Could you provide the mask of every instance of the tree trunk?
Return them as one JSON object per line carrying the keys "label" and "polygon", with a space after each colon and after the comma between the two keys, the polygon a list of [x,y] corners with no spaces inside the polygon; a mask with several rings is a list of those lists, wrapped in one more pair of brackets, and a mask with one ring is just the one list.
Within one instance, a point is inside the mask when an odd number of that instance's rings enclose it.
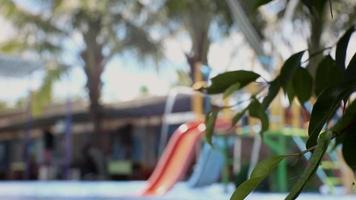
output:
{"label": "tree trunk", "polygon": [[[96,16],[97,17],[87,18],[87,21],[83,21],[83,23],[86,23],[88,29],[83,33],[83,38],[85,45],[85,49],[82,51],[81,56],[84,63],[84,70],[87,78],[87,82],[86,87],[87,87],[90,104],[89,107],[89,113],[93,126],[93,135],[88,142],[93,145],[98,150],[98,154],[103,162],[100,163],[100,166],[106,166],[105,159],[106,152],[108,152],[109,144],[108,138],[105,138],[105,134],[103,134],[102,120],[103,114],[103,108],[100,101],[101,95],[102,84],[101,80],[101,76],[104,70],[104,65],[103,44],[101,44],[99,39],[102,25],[101,22],[101,18]],[[99,174],[98,174],[100,178],[105,178],[107,174],[105,168],[106,167],[99,167]]]}
{"label": "tree trunk", "polygon": [[190,76],[193,83],[193,84],[198,80],[195,80],[196,74],[194,73],[199,73],[201,65],[207,65],[207,58],[209,47],[208,31],[202,31],[194,38],[192,38],[192,44],[193,42],[192,48],[190,54],[186,54],[187,61],[189,65],[190,69]]}
{"label": "tree trunk", "polygon": [[[97,134],[102,134],[101,117],[102,119],[102,107],[100,102],[101,92],[102,85],[100,77],[101,73],[95,73],[96,70],[91,71],[86,69],[88,78],[87,82],[87,86],[90,103],[89,108],[91,118],[93,123],[94,133]],[[94,69],[101,68],[101,66],[100,66],[99,66]]]}
{"label": "tree trunk", "polygon": [[319,52],[323,49],[323,44],[322,46],[321,41],[323,26],[323,17],[321,16],[319,17],[312,17],[310,22],[311,28],[311,32],[310,39],[308,42],[308,46],[309,56],[312,56],[310,60],[309,59],[309,64],[308,69],[314,79],[315,77],[318,65],[321,60],[323,55],[323,54]]}
{"label": "tree trunk", "polygon": [[102,51],[103,47],[102,45],[98,43],[98,38],[100,31],[100,21],[98,18],[97,20],[89,21],[88,24],[89,29],[83,35],[84,40],[86,47],[81,54],[82,59],[85,65],[84,70],[87,78],[87,82],[86,87],[87,87],[90,104],[89,107],[89,113],[93,126],[94,137],[92,141],[99,142],[98,146],[103,150],[103,149],[109,145],[103,144],[105,143],[102,136],[103,131],[102,126],[102,119],[103,111],[102,106],[100,102],[102,85],[101,78],[104,69],[103,62],[104,59]]}
{"label": "tree trunk", "polygon": [[324,28],[325,18],[326,1],[323,1],[323,5],[318,5],[321,7],[311,6],[310,10],[310,24],[311,34],[308,43],[308,50],[310,59],[309,60],[309,64],[308,69],[311,74],[313,78],[315,78],[318,66],[323,56],[323,51],[322,51],[324,47],[322,43],[322,33]]}
{"label": "tree trunk", "polygon": [[[192,39],[193,46],[192,44],[192,49],[190,54],[186,54],[187,61],[189,65],[190,69],[190,77],[192,81],[193,85],[198,82],[203,80],[203,78],[201,72],[201,68],[203,64],[207,65],[207,58],[209,46],[208,31],[206,31],[202,30],[200,33],[195,35],[197,37],[193,37]],[[192,99],[192,109],[195,114],[197,119],[202,119],[204,118],[203,113],[204,115],[204,98],[199,95],[194,95]]]}
{"label": "tree trunk", "polygon": [[[100,101],[102,84],[101,79],[101,75],[103,71],[103,66],[101,66],[102,57],[99,53],[99,55],[92,54],[94,53],[89,49],[86,49],[82,54],[83,59],[85,63],[84,70],[86,74],[87,80],[86,86],[87,88],[89,99],[89,113],[91,120],[93,124],[93,129],[94,133],[96,136],[95,137],[101,134],[102,134],[102,128],[101,124],[102,116],[102,107]],[[93,56],[95,56],[95,62],[91,62],[94,60],[92,59],[87,59]]]}

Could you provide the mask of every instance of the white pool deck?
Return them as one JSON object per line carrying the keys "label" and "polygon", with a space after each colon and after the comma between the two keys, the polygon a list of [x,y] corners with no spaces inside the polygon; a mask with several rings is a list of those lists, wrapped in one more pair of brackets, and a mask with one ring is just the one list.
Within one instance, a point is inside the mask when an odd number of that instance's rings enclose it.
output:
{"label": "white pool deck", "polygon": [[[152,200],[207,200],[228,200],[232,192],[232,187],[225,187],[220,184],[216,184],[206,187],[193,189],[189,187],[184,183],[178,183],[171,191],[164,195],[159,197],[141,197],[138,195],[145,185],[145,181],[117,182],[109,181],[101,182],[89,182],[67,181],[50,181],[46,182],[42,181],[17,182],[13,181],[7,182],[0,182],[0,200],[42,200],[46,199],[53,200],[106,200],[116,199],[121,200],[137,200],[141,199]],[[298,199],[299,200],[356,200],[356,196],[338,195],[323,195],[316,193],[302,193]],[[251,200],[280,200],[285,198],[286,194],[266,193],[253,193],[246,199]]]}

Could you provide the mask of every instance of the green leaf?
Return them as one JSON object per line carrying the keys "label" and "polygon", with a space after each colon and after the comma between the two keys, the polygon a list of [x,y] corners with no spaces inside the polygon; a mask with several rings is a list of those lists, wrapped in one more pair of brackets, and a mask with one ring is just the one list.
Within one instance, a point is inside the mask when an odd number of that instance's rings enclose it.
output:
{"label": "green leaf", "polygon": [[316,95],[318,95],[325,89],[330,87],[331,86],[336,85],[341,82],[344,78],[343,71],[338,68],[335,61],[328,55],[322,60],[318,66],[317,73],[316,71],[315,86],[315,91]]}
{"label": "green leaf", "polygon": [[9,53],[13,53],[18,52],[16,53],[22,52],[26,49],[27,45],[24,41],[20,41],[17,37],[16,39],[8,40],[0,44],[0,48],[1,52]]}
{"label": "green leaf", "polygon": [[274,168],[276,168],[281,161],[285,158],[289,156],[287,155],[280,155],[278,156],[274,156],[266,159],[260,162],[259,163],[254,169],[251,174],[251,178],[257,177],[266,176],[272,172]]}
{"label": "green leaf", "polygon": [[281,87],[280,79],[278,76],[276,79],[271,82],[270,83],[270,84],[267,96],[263,99],[262,105],[265,110],[267,109],[273,100],[277,95]]}
{"label": "green leaf", "polygon": [[254,178],[251,178],[245,181],[238,186],[230,198],[230,200],[244,200],[259,184],[263,181],[265,177],[258,177]]}
{"label": "green leaf", "polygon": [[56,81],[59,81],[62,76],[67,72],[68,68],[65,66],[50,66],[54,68],[52,70],[52,68],[47,70],[41,85],[39,89],[38,90],[33,92],[32,97],[31,105],[32,107],[32,113],[34,116],[38,116],[42,114],[46,105],[47,107],[48,105],[52,100],[53,85],[54,85]]}
{"label": "green leaf", "polygon": [[223,96],[224,99],[228,98],[228,97],[236,91],[240,89],[240,85],[242,85],[238,82],[239,83],[236,83],[227,88],[224,93]]}
{"label": "green leaf", "polygon": [[346,78],[349,80],[356,79],[356,53],[355,53],[352,58],[346,70]]}
{"label": "green leaf", "polygon": [[336,135],[336,140],[335,147],[340,144],[345,140],[346,130],[356,122],[356,101],[354,101],[346,108],[345,112],[341,118],[336,123],[331,129]]}
{"label": "green leaf", "polygon": [[61,51],[61,47],[53,44],[53,42],[36,40],[36,41],[30,43],[23,39],[17,38],[15,39],[7,40],[7,41],[0,44],[0,49],[2,52],[11,53],[16,53],[23,52],[29,49],[34,50],[37,52],[41,52],[58,53]]}
{"label": "green leaf", "polygon": [[248,109],[248,107],[246,107],[246,108],[239,112],[235,114],[235,115],[232,120],[232,126],[234,126],[244,115]]}
{"label": "green leaf", "polygon": [[250,179],[247,180],[238,186],[238,187],[234,192],[231,197],[230,200],[243,200],[272,172],[284,158],[289,157],[287,156],[274,156],[264,160],[257,164],[252,173]]}
{"label": "green leaf", "polygon": [[299,67],[295,73],[294,77],[293,78],[293,87],[296,95],[299,101],[303,106],[304,102],[308,101],[312,94],[313,80],[311,76],[308,71],[304,68]]}
{"label": "green leaf", "polygon": [[251,71],[239,70],[235,71],[232,71],[223,73],[216,76],[211,79],[212,82],[210,87],[207,88],[208,95],[209,94],[218,94],[223,92],[227,89],[232,85],[239,83],[241,88],[254,81],[258,78],[260,77],[260,75]]}
{"label": "green leaf", "polygon": [[345,112],[341,118],[336,123],[332,128],[331,130],[337,134],[342,134],[341,132],[348,127],[351,123],[351,122],[356,120],[356,101],[354,101],[346,108]]}
{"label": "green leaf", "polygon": [[327,0],[302,0],[302,3],[307,6],[310,12],[315,16],[320,17],[322,14],[324,10],[324,8],[326,4]]}
{"label": "green leaf", "polygon": [[345,161],[349,167],[355,171],[356,171],[356,147],[355,149],[356,143],[356,124],[353,124],[353,125],[346,130],[345,130],[343,143],[342,144],[342,153]]}
{"label": "green leaf", "polygon": [[256,99],[254,99],[250,104],[248,108],[250,116],[256,118],[260,119],[261,123],[261,129],[260,134],[261,134],[267,130],[269,126],[269,121],[268,116],[266,113],[264,108],[260,102]]}
{"label": "green leaf", "polygon": [[255,0],[253,6],[254,9],[256,9],[261,6],[266,4],[272,1],[273,0]]}
{"label": "green leaf", "polygon": [[331,132],[325,132],[321,134],[317,144],[316,148],[311,157],[305,170],[301,175],[300,177],[292,187],[290,191],[290,192],[286,198],[286,200],[292,200],[296,199],[308,181],[315,172],[320,163],[321,160],[327,149],[330,142],[332,136]]}
{"label": "green leaf", "polygon": [[293,85],[293,83],[291,80],[287,85],[285,92],[287,95],[290,105],[293,103],[294,98],[296,95]]}
{"label": "green leaf", "polygon": [[205,136],[206,142],[212,146],[212,136],[214,131],[215,125],[216,120],[218,115],[218,111],[216,110],[212,110],[214,111],[209,112],[206,117],[205,124],[206,122],[206,132]]}
{"label": "green leaf", "polygon": [[302,51],[295,54],[294,54],[287,59],[281,69],[280,76],[279,74],[280,78],[281,85],[286,92],[287,88],[289,81],[291,81],[294,74],[297,69],[300,65],[301,61],[301,59],[305,51]]}
{"label": "green leaf", "polygon": [[350,82],[345,82],[336,86],[333,86],[325,90],[321,93],[313,107],[310,121],[309,125],[308,130],[309,137],[307,143],[307,149],[315,145],[319,134],[322,128],[327,121],[330,120],[333,115],[343,99],[349,96],[352,92],[356,90],[356,81],[348,81]]}
{"label": "green leaf", "polygon": [[345,61],[347,49],[350,38],[352,34],[355,30],[355,26],[351,26],[344,34],[339,40],[337,44],[336,51],[336,62],[337,66],[343,70],[344,72],[345,68]]}

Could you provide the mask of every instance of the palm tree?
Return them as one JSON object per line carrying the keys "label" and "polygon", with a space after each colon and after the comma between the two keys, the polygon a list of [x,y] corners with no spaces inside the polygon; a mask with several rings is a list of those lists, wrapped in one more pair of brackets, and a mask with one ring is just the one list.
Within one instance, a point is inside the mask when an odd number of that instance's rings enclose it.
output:
{"label": "palm tree", "polygon": [[1,45],[1,51],[9,53],[26,53],[47,63],[47,74],[44,80],[44,84],[41,88],[41,92],[35,95],[50,99],[50,92],[53,82],[70,67],[78,66],[82,66],[87,78],[87,82],[86,87],[88,94],[90,105],[89,109],[94,128],[94,132],[98,134],[102,133],[101,120],[102,116],[101,93],[102,84],[101,80],[101,76],[108,62],[116,55],[125,51],[129,51],[137,55],[152,56],[159,56],[159,41],[153,40],[150,34],[149,26],[147,24],[147,18],[154,10],[148,5],[144,4],[137,0],[50,0],[46,1],[40,0],[32,0],[22,4],[25,1],[3,0],[0,11],[5,18],[10,21],[15,30],[16,34],[6,42]]}
{"label": "palm tree", "polygon": [[226,34],[233,23],[226,3],[222,1],[196,0],[192,1],[188,0],[166,0],[162,6],[163,10],[167,15],[167,21],[165,22],[169,27],[174,27],[174,32],[179,31],[182,29],[186,31],[192,44],[191,47],[190,52],[185,52],[187,61],[190,68],[190,76],[194,82],[194,73],[200,68],[201,64],[206,65],[208,64],[208,53],[211,40],[209,33],[213,22],[216,22],[219,26],[220,32]]}

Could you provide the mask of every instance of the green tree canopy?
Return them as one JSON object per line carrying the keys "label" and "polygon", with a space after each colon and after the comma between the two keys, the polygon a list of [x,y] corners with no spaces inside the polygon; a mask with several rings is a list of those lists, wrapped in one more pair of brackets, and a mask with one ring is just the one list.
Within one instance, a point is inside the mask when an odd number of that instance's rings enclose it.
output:
{"label": "green tree canopy", "polygon": [[90,103],[90,111],[94,124],[95,132],[100,133],[101,129],[100,121],[101,115],[101,105],[100,101],[102,84],[101,77],[106,65],[114,56],[126,51],[139,55],[142,61],[147,56],[160,57],[160,42],[152,37],[148,23],[150,16],[154,12],[154,8],[137,0],[72,0],[68,1],[58,0],[35,0],[25,1],[3,0],[0,9],[1,13],[14,27],[16,34],[11,38],[0,45],[1,51],[8,53],[24,53],[29,54],[47,63],[47,75],[44,80],[44,84],[41,91],[34,95],[47,100],[39,100],[35,102],[47,102],[50,97],[50,91],[54,80],[58,79],[63,72],[70,67],[82,66],[88,80],[86,86]]}

